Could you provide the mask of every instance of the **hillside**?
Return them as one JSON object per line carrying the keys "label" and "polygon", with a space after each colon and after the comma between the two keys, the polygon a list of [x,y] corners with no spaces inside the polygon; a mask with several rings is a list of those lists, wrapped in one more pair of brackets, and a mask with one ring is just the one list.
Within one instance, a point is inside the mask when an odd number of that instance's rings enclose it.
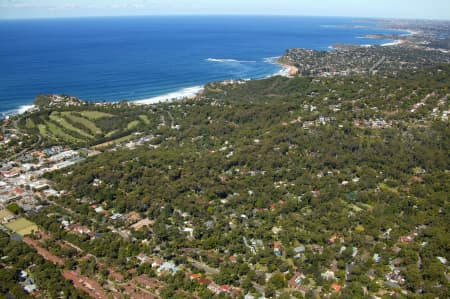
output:
{"label": "hillside", "polygon": [[[253,293],[265,291],[266,295],[320,297],[362,298],[365,294],[383,296],[444,298],[448,295],[449,225],[449,128],[448,123],[450,66],[445,65],[390,77],[372,76],[273,78],[241,84],[210,83],[200,99],[154,106],[152,118],[170,117],[173,125],[162,128],[146,126],[157,138],[133,149],[121,146],[70,168],[46,175],[68,194],[55,202],[73,211],[69,214],[52,204],[32,218],[45,229],[70,240],[106,263],[111,263],[123,271],[141,266],[135,258],[142,253],[154,260],[158,258],[172,262],[188,273],[200,272],[207,281],[232,287],[226,292]],[[168,285],[158,288],[162,298],[203,296],[208,299],[204,283],[195,284],[183,275],[160,277]],[[55,211],[100,233],[101,237],[77,236],[60,231],[61,216],[53,216]],[[148,228],[136,229],[129,224],[127,215],[136,212],[143,219],[148,219]],[[50,123],[59,117],[68,121],[73,116],[84,117],[76,111],[54,111],[49,114]],[[93,204],[107,213],[99,213],[92,209]],[[95,270],[86,272],[92,277],[99,277]],[[106,228],[115,226],[116,234]],[[140,108],[129,107],[131,113]]]}

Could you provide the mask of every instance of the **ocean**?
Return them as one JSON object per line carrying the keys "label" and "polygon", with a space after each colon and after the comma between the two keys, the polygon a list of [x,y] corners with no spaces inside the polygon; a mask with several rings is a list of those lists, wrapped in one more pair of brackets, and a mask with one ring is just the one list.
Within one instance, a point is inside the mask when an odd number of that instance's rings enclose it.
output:
{"label": "ocean", "polygon": [[155,16],[151,17],[117,17],[19,20],[0,20],[0,117],[21,111],[33,102],[35,96],[39,94],[61,94],[72,95],[88,101],[112,101],[153,99],[149,102],[195,94],[207,82],[234,79],[259,79],[280,73],[283,69],[273,62],[289,48],[298,47],[321,50],[328,50],[330,46],[338,43],[353,44],[385,44],[393,41],[366,39],[364,35],[378,33],[405,33],[379,28],[374,20],[359,20],[347,18],[312,17],[216,16]]}

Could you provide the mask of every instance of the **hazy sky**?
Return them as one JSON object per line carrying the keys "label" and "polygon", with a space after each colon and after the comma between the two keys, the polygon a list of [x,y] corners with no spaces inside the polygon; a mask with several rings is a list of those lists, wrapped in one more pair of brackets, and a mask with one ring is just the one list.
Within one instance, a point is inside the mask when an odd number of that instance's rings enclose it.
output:
{"label": "hazy sky", "polygon": [[280,15],[336,16],[344,16],[405,18],[450,19],[450,0],[307,0],[0,0],[0,18],[20,18],[53,17],[137,15],[206,14],[247,14]]}

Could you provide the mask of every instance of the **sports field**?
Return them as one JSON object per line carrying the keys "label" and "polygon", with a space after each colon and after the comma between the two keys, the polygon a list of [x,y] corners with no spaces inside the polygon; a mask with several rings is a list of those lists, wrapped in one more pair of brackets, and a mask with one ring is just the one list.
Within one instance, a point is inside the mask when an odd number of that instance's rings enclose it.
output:
{"label": "sports field", "polygon": [[7,228],[18,234],[22,236],[28,235],[35,231],[35,232],[39,230],[37,225],[34,223],[26,219],[21,217],[6,224],[5,225]]}

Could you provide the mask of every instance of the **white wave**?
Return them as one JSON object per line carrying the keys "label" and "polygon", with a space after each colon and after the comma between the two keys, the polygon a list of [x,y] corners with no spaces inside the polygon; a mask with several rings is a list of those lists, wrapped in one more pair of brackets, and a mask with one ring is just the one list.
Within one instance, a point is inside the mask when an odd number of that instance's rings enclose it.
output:
{"label": "white wave", "polygon": [[255,63],[256,61],[245,60],[227,59],[209,58],[208,58],[205,60],[210,62],[225,63]]}
{"label": "white wave", "polygon": [[287,66],[283,66],[282,69],[275,73],[274,76],[279,76],[288,77],[292,76],[290,75],[291,73],[291,67]]}
{"label": "white wave", "polygon": [[2,112],[0,114],[0,119],[3,118],[8,118],[11,116],[15,115],[22,114],[34,108],[36,106],[32,105],[20,105],[19,108]]}
{"label": "white wave", "polygon": [[278,60],[282,57],[280,56],[275,56],[273,57],[268,57],[263,59],[264,62],[273,64],[277,64]]}
{"label": "white wave", "polygon": [[403,42],[400,40],[396,40],[388,43],[381,44],[381,46],[395,46],[400,44]]}
{"label": "white wave", "polygon": [[134,101],[134,103],[139,104],[153,104],[162,102],[166,102],[183,99],[189,98],[193,98],[199,94],[204,90],[204,85],[199,85],[201,86],[195,86],[181,89],[177,91],[162,95],[154,97],[147,99],[138,100]]}
{"label": "white wave", "polygon": [[420,33],[419,31],[409,30],[403,30],[407,32],[401,35],[403,36],[411,36],[416,35]]}
{"label": "white wave", "polygon": [[321,28],[338,28],[342,26],[339,25],[320,25]]}
{"label": "white wave", "polygon": [[280,69],[274,73],[270,75],[266,76],[266,78],[269,78],[275,76],[281,76],[288,77],[290,76],[291,68],[290,66],[280,64],[278,61],[281,57],[282,56],[275,56],[273,57],[268,57],[263,59],[264,62],[272,64],[277,65],[281,68]]}
{"label": "white wave", "polygon": [[17,109],[17,111],[20,115],[21,114],[25,112],[34,108],[36,106],[32,105],[23,105],[21,106]]}
{"label": "white wave", "polygon": [[281,69],[272,74],[266,76],[265,78],[268,78],[276,76],[290,77],[291,69],[289,66],[279,65]]}

